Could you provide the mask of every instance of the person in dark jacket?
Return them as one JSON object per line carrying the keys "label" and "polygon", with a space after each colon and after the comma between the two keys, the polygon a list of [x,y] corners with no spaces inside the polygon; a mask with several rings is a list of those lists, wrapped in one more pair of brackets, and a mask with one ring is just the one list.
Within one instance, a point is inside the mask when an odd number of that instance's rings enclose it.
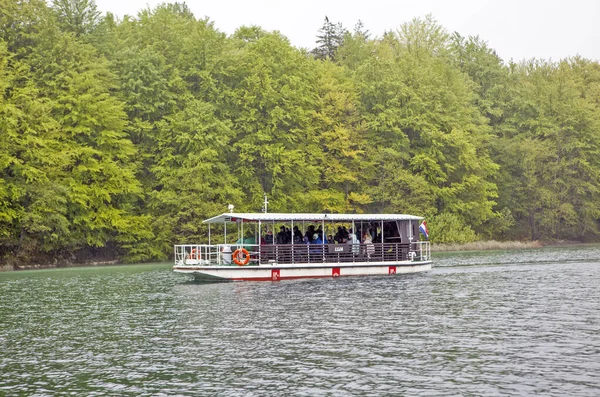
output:
{"label": "person in dark jacket", "polygon": [[282,226],[280,227],[280,231],[277,235],[277,239],[276,237],[277,244],[288,244],[287,238],[287,234],[284,226]]}
{"label": "person in dark jacket", "polygon": [[303,240],[303,235],[301,231],[299,230],[298,226],[294,226],[293,231],[293,243],[296,244],[302,244]]}
{"label": "person in dark jacket", "polygon": [[313,239],[314,239],[313,237],[316,232],[315,231],[315,226],[313,225],[309,225],[306,232],[306,236],[308,237],[310,243],[312,243]]}
{"label": "person in dark jacket", "polygon": [[270,229],[269,231],[268,229],[267,234],[265,237],[265,243],[268,244],[273,244],[274,240],[273,235],[273,233]]}

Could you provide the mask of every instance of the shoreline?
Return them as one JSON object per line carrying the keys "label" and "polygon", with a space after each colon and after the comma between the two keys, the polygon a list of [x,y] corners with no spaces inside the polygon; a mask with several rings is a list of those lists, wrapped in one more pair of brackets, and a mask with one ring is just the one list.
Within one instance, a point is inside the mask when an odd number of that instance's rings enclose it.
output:
{"label": "shoreline", "polygon": [[44,264],[36,263],[25,265],[0,265],[0,272],[22,271],[35,270],[41,270],[65,268],[84,267],[98,267],[116,265],[123,265],[124,263],[119,260],[106,260],[102,261],[96,261],[74,262],[70,262],[62,264],[52,263],[48,264]]}
{"label": "shoreline", "polygon": [[440,243],[431,245],[431,252],[450,252],[473,251],[498,250],[514,250],[525,249],[540,248],[547,245],[538,240],[534,241],[504,241],[488,240],[486,241],[478,241],[466,243]]}
{"label": "shoreline", "polygon": [[[448,252],[480,251],[493,250],[509,250],[532,249],[547,247],[567,247],[586,243],[578,241],[563,240],[544,242],[538,240],[534,241],[501,241],[490,240],[486,241],[479,241],[467,243],[440,243],[431,245],[431,253]],[[120,259],[112,260],[89,260],[80,262],[68,261],[61,263],[55,260],[47,264],[35,263],[24,265],[6,264],[0,265],[0,272],[5,272],[27,270],[36,270],[65,268],[78,267],[89,267],[119,265],[125,264]]]}
{"label": "shoreline", "polygon": [[431,248],[431,252],[452,252],[475,251],[498,250],[509,250],[532,249],[547,247],[569,247],[579,245],[598,244],[596,243],[588,243],[580,241],[566,240],[542,241],[538,240],[532,241],[504,241],[489,240],[485,241],[479,241],[467,243],[444,243],[432,244]]}

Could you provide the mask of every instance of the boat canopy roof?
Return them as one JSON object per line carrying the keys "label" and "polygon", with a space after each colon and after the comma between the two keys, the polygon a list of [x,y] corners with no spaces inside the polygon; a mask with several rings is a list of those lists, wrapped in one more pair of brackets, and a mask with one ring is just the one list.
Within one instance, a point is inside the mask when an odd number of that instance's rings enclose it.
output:
{"label": "boat canopy roof", "polygon": [[250,222],[278,222],[301,221],[317,222],[326,221],[344,222],[359,221],[386,221],[409,220],[421,220],[425,218],[417,216],[404,214],[339,214],[317,213],[224,213],[205,220],[202,223],[216,223],[235,222],[239,220]]}

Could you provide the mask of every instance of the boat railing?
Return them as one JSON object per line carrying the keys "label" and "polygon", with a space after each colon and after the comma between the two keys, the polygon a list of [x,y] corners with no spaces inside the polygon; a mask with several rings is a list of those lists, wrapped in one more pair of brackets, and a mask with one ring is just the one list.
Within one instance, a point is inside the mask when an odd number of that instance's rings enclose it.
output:
{"label": "boat railing", "polygon": [[230,265],[234,264],[233,257],[234,253],[239,249],[243,249],[247,251],[249,256],[249,264],[258,264],[260,259],[260,245],[254,244],[247,244],[225,244],[209,245],[199,244],[175,245],[174,250],[174,259],[175,265]]}
{"label": "boat railing", "polygon": [[297,264],[308,263],[312,264],[321,263],[370,262],[426,261],[430,259],[430,244],[426,241],[421,242],[407,243],[338,244],[327,244],[323,245],[307,244],[261,245],[260,250],[261,258],[260,263],[286,263]]}
{"label": "boat railing", "polygon": [[[247,265],[270,264],[321,264],[325,263],[376,262],[426,261],[431,259],[431,245],[427,240],[409,243],[381,243],[359,244],[230,244],[204,245],[176,245],[174,251],[175,265],[194,265],[198,266],[215,265],[234,265],[234,254],[239,248],[247,251],[249,257]],[[242,252],[240,256],[244,260],[245,252]]]}

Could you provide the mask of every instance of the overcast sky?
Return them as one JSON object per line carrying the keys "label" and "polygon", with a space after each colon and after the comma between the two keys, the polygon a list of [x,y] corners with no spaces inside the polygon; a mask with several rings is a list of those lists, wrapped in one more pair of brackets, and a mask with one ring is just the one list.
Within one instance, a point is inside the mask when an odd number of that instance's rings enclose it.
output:
{"label": "overcast sky", "polygon": [[[268,31],[278,30],[290,40],[291,44],[297,47],[314,48],[317,31],[323,24],[326,14],[331,22],[340,22],[351,31],[359,19],[372,34],[378,38],[385,30],[395,30],[403,23],[430,13],[450,32],[458,31],[462,36],[477,35],[489,43],[505,61],[512,59],[516,61],[532,57],[556,60],[576,55],[600,61],[600,0],[422,0],[418,1],[392,0],[302,0],[218,0],[208,1],[188,0],[187,4],[197,18],[209,17],[220,31],[230,34],[242,25],[257,25]],[[148,7],[153,8],[164,1],[150,0],[95,0],[101,12],[109,11],[121,17],[126,14],[136,16],[138,11]]]}

